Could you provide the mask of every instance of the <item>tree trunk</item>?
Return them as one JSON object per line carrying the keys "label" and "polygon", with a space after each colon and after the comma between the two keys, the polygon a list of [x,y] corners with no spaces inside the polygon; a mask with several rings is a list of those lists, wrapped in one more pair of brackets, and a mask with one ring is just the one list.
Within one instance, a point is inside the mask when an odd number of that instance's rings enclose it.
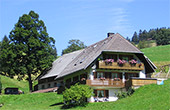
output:
{"label": "tree trunk", "polygon": [[31,77],[31,73],[29,71],[28,75],[29,87],[29,91],[32,92],[32,82]]}

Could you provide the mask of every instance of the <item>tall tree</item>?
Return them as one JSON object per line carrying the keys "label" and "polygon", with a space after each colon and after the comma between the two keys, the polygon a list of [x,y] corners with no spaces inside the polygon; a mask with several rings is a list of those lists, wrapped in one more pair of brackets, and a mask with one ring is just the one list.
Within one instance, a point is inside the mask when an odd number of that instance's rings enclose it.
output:
{"label": "tall tree", "polygon": [[140,28],[139,33],[139,41],[142,41],[143,39],[142,30]]}
{"label": "tall tree", "polygon": [[[55,41],[51,36],[50,38],[47,32],[46,27],[43,21],[41,20],[39,20],[39,15],[33,11],[30,11],[29,14],[25,14],[19,18],[18,22],[16,23],[14,28],[10,33],[9,39],[10,38],[13,51],[14,56],[15,55],[13,59],[15,59],[12,66],[14,73],[16,74],[20,73],[22,75],[28,75],[29,87],[31,93],[32,89],[32,81],[31,74],[34,74],[40,71],[41,72],[52,66],[52,63],[54,59],[54,55],[52,55],[54,51],[55,48],[54,43],[55,45]],[[17,67],[17,68],[14,67],[18,66]]]}
{"label": "tall tree", "polygon": [[2,72],[6,75],[10,76],[10,75],[6,73],[9,73],[11,70],[11,75],[13,75],[13,67],[12,69],[11,65],[14,64],[12,60],[13,60],[14,55],[11,49],[12,45],[11,47],[12,43],[10,46],[10,42],[7,36],[4,36],[4,37],[1,43],[0,48],[0,70],[1,74]]}
{"label": "tall tree", "polygon": [[140,40],[147,40],[148,38],[148,34],[146,30],[145,29],[142,33],[142,39]]}
{"label": "tall tree", "polygon": [[71,41],[70,39],[68,43],[69,45],[66,49],[62,50],[62,55],[68,53],[78,50],[82,49],[86,47],[83,42],[77,39],[72,39]]}
{"label": "tall tree", "polygon": [[130,43],[130,38],[128,37],[126,37],[126,41],[127,39]]}
{"label": "tall tree", "polygon": [[136,31],[135,31],[132,38],[132,43],[133,41],[136,45],[139,41],[138,36]]}

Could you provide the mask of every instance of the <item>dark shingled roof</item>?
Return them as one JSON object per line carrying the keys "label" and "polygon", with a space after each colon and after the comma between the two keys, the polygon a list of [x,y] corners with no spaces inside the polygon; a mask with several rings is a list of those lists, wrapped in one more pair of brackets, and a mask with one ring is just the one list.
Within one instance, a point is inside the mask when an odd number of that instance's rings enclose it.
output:
{"label": "dark shingled roof", "polygon": [[105,47],[104,51],[121,52],[136,53],[142,53],[142,52],[128,41],[123,37],[119,34],[118,33],[113,35],[109,38],[111,38],[110,41]]}
{"label": "dark shingled roof", "polygon": [[[64,55],[56,60],[55,62],[63,61],[61,60],[67,58],[68,59],[67,57],[71,56],[69,57],[75,56],[65,64],[64,63],[58,64],[60,63],[54,63],[52,70],[51,70],[44,76],[39,79],[41,79],[46,78],[52,76],[56,76],[56,80],[57,79],[70,74],[87,68],[101,53],[106,51],[115,52],[120,52],[135,53],[142,54],[142,52],[128,41],[123,37],[120,34],[116,33],[118,34],[114,34],[108,37],[103,40],[96,43],[87,47],[86,48],[76,52],[75,53],[73,52],[66,55]],[[60,71],[57,71],[58,70],[56,69],[60,69]],[[60,68],[63,67],[62,69]],[[63,66],[64,64],[64,68]],[[57,70],[55,71],[53,70]]]}

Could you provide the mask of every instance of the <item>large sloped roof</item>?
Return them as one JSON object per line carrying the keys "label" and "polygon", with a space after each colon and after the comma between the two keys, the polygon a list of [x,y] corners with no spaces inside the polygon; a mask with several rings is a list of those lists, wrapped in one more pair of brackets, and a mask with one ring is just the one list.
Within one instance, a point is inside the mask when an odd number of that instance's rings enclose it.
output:
{"label": "large sloped roof", "polygon": [[[70,74],[80,70],[85,69],[100,55],[103,51],[120,52],[137,53],[142,53],[142,52],[129,42],[123,37],[120,34],[116,33],[118,34],[114,34],[108,37],[103,40],[96,43],[87,47],[86,48],[79,51],[73,52],[62,56],[56,60],[53,64],[53,66],[51,70],[46,74],[39,79],[41,79],[49,77],[56,76],[56,78],[60,78],[62,77]],[[73,57],[75,58],[72,58]]]}
{"label": "large sloped roof", "polygon": [[58,76],[67,66],[68,65],[70,65],[68,64],[78,56],[76,55],[79,55],[82,51],[84,49],[80,50],[67,54],[65,54],[56,60],[54,61],[52,65],[53,65],[51,69],[46,73],[48,74],[46,74],[39,79],[42,79],[50,77]]}

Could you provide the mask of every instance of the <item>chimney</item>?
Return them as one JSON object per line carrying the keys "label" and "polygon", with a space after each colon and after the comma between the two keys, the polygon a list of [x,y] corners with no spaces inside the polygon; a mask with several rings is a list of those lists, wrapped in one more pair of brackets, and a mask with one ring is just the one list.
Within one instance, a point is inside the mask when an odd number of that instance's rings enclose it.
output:
{"label": "chimney", "polygon": [[108,34],[107,32],[107,37],[109,37],[115,34],[110,32]]}

